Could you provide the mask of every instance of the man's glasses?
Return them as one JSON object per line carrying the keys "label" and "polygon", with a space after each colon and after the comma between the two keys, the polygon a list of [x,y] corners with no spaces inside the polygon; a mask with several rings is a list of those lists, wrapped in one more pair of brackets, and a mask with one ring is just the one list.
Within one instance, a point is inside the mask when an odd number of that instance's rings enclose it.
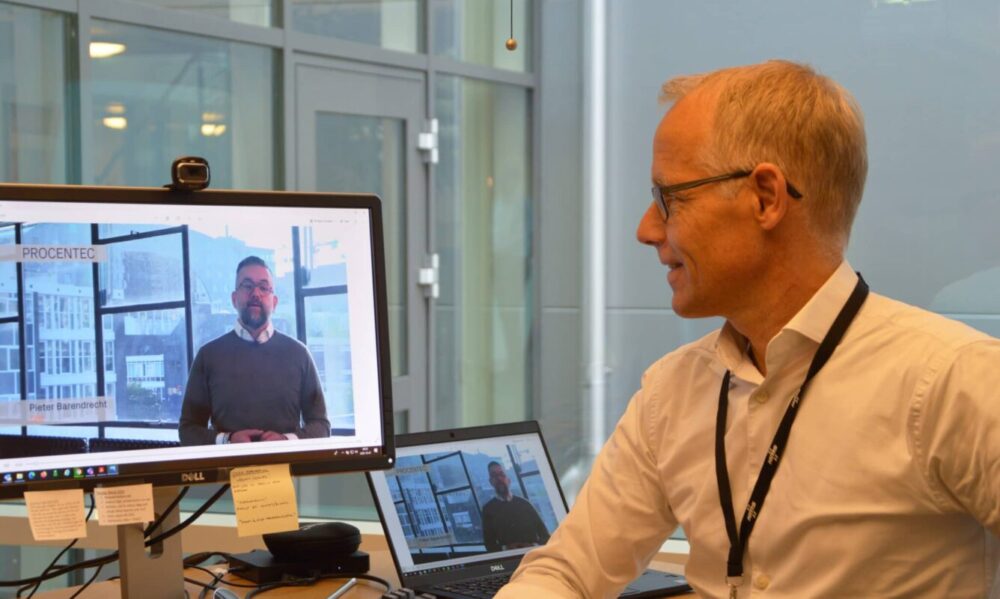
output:
{"label": "man's glasses", "polygon": [[256,284],[249,280],[244,280],[237,286],[237,290],[241,291],[248,295],[252,294],[254,290],[259,291],[261,295],[265,296],[269,295],[273,292],[273,288],[266,282],[262,281]]}
{"label": "man's glasses", "polygon": [[[748,177],[753,173],[748,170],[741,170],[725,174],[667,186],[654,186],[651,190],[653,199],[664,222],[669,218],[669,212],[667,202],[673,194],[705,185],[713,183]],[[802,199],[802,194],[791,183],[786,181],[786,190],[793,199]]]}

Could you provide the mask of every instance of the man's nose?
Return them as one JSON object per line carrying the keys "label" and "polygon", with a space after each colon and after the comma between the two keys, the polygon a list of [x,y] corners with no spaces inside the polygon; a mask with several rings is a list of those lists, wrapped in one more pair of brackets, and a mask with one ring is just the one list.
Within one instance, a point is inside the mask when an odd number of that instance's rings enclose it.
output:
{"label": "man's nose", "polygon": [[655,246],[662,245],[666,240],[666,224],[655,205],[651,202],[644,213],[639,222],[636,233],[637,240],[643,244]]}

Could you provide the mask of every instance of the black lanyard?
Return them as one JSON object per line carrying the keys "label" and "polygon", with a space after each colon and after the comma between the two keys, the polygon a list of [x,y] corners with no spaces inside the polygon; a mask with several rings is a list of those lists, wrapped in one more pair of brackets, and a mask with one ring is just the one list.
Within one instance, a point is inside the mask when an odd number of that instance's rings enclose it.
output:
{"label": "black lanyard", "polygon": [[870,290],[859,272],[856,286],[821,343],[811,363],[805,379],[792,399],[774,436],[745,510],[738,534],[736,528],[731,489],[727,470],[724,438],[728,405],[728,392],[732,373],[726,370],[720,390],[717,416],[715,461],[720,501],[730,542],[730,549],[727,562],[727,581],[730,586],[730,596],[735,598],[737,585],[742,583],[743,567],[742,563],[746,545],[780,462],[792,425],[808,386],[813,378],[826,363],[860,309]]}

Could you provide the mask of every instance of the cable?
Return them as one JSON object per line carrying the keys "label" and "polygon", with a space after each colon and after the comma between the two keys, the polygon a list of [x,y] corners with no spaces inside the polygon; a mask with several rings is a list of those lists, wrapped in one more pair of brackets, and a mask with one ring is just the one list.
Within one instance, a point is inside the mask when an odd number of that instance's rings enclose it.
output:
{"label": "cable", "polygon": [[184,558],[183,563],[185,568],[190,567],[196,567],[208,559],[217,556],[222,558],[228,561],[231,557],[231,553],[225,552],[211,551],[213,552],[203,552],[190,555]]}
{"label": "cable", "polygon": [[[49,572],[56,564],[61,557],[79,541],[79,538],[74,539],[62,549],[43,571],[42,576]],[[85,518],[85,523],[89,522],[95,510],[96,503],[92,494],[90,508]],[[33,585],[27,599],[31,599],[41,586],[43,580],[40,580]],[[32,585],[28,584],[23,586],[17,590],[16,596],[20,597],[22,592]]]}
{"label": "cable", "polygon": [[178,533],[195,521],[198,517],[210,508],[225,492],[229,490],[230,486],[228,483],[222,485],[216,493],[214,494],[187,519],[174,528],[164,532],[157,536],[147,540],[144,544],[148,547],[168,538]]}
{"label": "cable", "polygon": [[256,596],[265,592],[279,588],[293,586],[310,586],[321,580],[334,579],[345,579],[356,578],[375,582],[385,587],[387,591],[392,590],[392,584],[386,580],[376,576],[362,573],[339,573],[331,575],[321,575],[309,578],[285,580],[267,585],[263,585],[256,589],[247,593],[243,599],[251,599]]}
{"label": "cable", "polygon": [[149,537],[162,523],[170,514],[173,510],[180,502],[189,490],[190,486],[184,486],[174,499],[157,519],[148,526],[144,531],[144,537]]}
{"label": "cable", "polygon": [[[0,587],[31,585],[78,570],[105,565],[119,559],[119,552],[115,551],[107,556],[84,561],[76,564],[59,567],[52,570],[46,574],[26,579],[11,581],[0,581]],[[192,523],[218,500],[229,488],[229,484],[225,484],[214,494],[186,520],[177,526],[151,539],[145,540],[145,546],[149,547],[166,539],[180,532]]]}
{"label": "cable", "polygon": [[92,576],[88,579],[86,583],[79,588],[69,599],[74,599],[80,595],[85,589],[91,585],[98,576],[103,568],[105,564],[100,564],[96,569]]}
{"label": "cable", "polygon": [[[262,585],[256,584],[244,584],[220,579],[218,583],[233,587],[244,588],[249,588],[256,589]],[[187,568],[196,569],[205,572],[213,576],[217,574],[206,568],[199,566],[190,566]],[[190,581],[199,586],[204,586],[204,583],[196,581]],[[229,570],[223,572],[222,577],[233,572]]]}
{"label": "cable", "polygon": [[[199,595],[199,599],[204,599],[207,595],[208,591],[216,589],[220,580],[227,574],[223,571],[217,573],[213,573],[207,569],[196,566],[197,569],[206,571],[211,574],[213,578],[211,583],[204,585]],[[186,581],[191,580],[185,577]]]}

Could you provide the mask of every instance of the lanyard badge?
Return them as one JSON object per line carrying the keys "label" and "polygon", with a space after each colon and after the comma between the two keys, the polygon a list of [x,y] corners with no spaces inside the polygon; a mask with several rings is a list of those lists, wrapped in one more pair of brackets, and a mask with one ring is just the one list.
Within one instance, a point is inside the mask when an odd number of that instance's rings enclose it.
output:
{"label": "lanyard badge", "polygon": [[731,599],[737,598],[737,588],[743,581],[743,558],[749,537],[757,520],[786,446],[791,428],[807,389],[813,378],[826,363],[841,340],[869,294],[869,288],[859,273],[858,281],[854,289],[818,348],[804,380],[790,402],[774,436],[744,512],[740,526],[737,530],[732,502],[732,494],[726,464],[725,445],[724,441],[731,371],[726,371],[720,388],[716,427],[715,462],[720,501],[730,542],[730,549],[727,561],[727,580]]}

